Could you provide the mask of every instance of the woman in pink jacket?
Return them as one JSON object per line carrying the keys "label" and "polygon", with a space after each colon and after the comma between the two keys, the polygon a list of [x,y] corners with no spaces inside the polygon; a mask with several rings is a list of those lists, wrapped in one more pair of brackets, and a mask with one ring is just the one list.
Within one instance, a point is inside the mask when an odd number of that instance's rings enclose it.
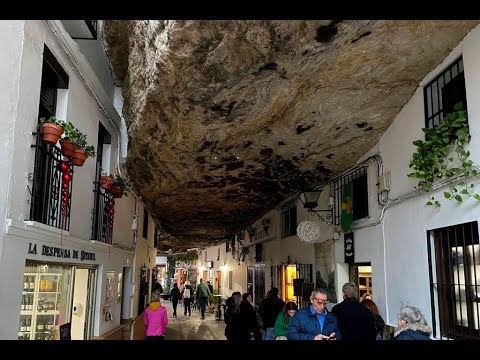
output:
{"label": "woman in pink jacket", "polygon": [[159,290],[152,291],[151,302],[145,312],[144,321],[145,319],[145,340],[164,340],[165,331],[168,323],[167,311],[165,307],[161,305],[160,301],[161,297],[161,294]]}

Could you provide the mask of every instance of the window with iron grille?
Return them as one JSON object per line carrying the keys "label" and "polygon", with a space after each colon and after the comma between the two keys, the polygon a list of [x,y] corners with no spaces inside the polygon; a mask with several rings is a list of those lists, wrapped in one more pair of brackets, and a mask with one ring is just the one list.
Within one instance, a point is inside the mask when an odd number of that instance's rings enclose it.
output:
{"label": "window with iron grille", "polygon": [[433,335],[437,338],[437,330],[436,319],[439,319],[440,338],[461,339],[480,339],[480,248],[477,221],[462,224],[429,231],[427,240],[430,274],[430,289],[432,309],[432,321]]}
{"label": "window with iron grille", "polygon": [[281,238],[285,238],[296,234],[297,220],[296,201],[290,201],[282,206],[280,211],[281,221]]}
{"label": "window with iron grille", "polygon": [[154,239],[154,247],[158,249],[158,236],[159,238],[158,232],[158,228],[159,227],[155,226]]}
{"label": "window with iron grille", "polygon": [[[105,213],[109,210],[108,203],[112,201],[113,197],[106,191],[100,187],[100,178],[105,170],[103,167],[104,153],[108,145],[111,144],[111,136],[102,124],[99,122],[99,127],[97,141],[96,173],[94,185],[94,206],[92,212],[92,230],[91,239],[104,242],[109,243],[108,228],[109,221],[110,219],[105,216],[109,216]],[[107,152],[106,156],[107,160],[109,155]]]}
{"label": "window with iron grille", "polygon": [[149,216],[147,211],[144,207],[143,225],[143,231],[142,235],[144,239],[148,239],[148,218]]}
{"label": "window with iron grille", "polygon": [[460,57],[427,85],[424,89],[425,117],[425,128],[433,128],[441,122],[445,115],[453,111],[454,105],[459,102],[463,102],[464,109],[467,109],[465,82],[464,74],[463,61],[462,57]]}
{"label": "window with iron grille", "polygon": [[358,220],[369,216],[368,195],[367,167],[361,167],[363,168],[356,169],[344,175],[339,179],[334,182],[335,208],[335,225],[339,225],[341,220],[343,192],[344,187],[346,184],[353,183],[352,190],[353,214],[353,220]]}
{"label": "window with iron grille", "polygon": [[254,301],[255,305],[260,306],[261,301],[264,299],[265,293],[265,266],[263,265],[256,265],[254,268]]}
{"label": "window with iron grille", "polygon": [[[71,198],[69,196],[66,214],[61,213],[62,172],[60,170],[60,164],[63,160],[61,153],[58,147],[43,143],[40,133],[33,133],[36,135],[35,144],[31,146],[35,148],[35,154],[32,190],[31,195],[30,220],[38,222],[65,230],[69,230],[70,212],[70,202]],[[38,123],[42,117],[47,119],[56,115],[57,97],[59,89],[68,89],[68,76],[48,48],[45,45],[44,49],[40,96],[38,118]],[[70,175],[73,175],[73,167],[69,161],[70,169]],[[72,182],[70,182],[69,189],[71,195]]]}

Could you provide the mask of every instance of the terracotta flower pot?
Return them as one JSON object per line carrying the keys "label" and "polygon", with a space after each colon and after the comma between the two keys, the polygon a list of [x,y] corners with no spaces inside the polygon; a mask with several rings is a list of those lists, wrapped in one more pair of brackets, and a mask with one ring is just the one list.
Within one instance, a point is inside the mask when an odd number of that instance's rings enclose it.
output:
{"label": "terracotta flower pot", "polygon": [[84,163],[87,157],[86,152],[82,149],[76,149],[73,154],[72,157],[72,164],[76,166],[82,166]]}
{"label": "terracotta flower pot", "polygon": [[114,198],[121,198],[123,195],[123,191],[121,187],[117,185],[113,185],[112,187],[111,185],[110,191],[114,196]]}
{"label": "terracotta flower pot", "polygon": [[77,148],[76,148],[75,144],[68,142],[62,139],[60,141],[61,147],[61,151],[64,156],[72,158],[74,153]]}
{"label": "terracotta flower pot", "polygon": [[50,123],[44,123],[42,126],[43,141],[52,145],[54,145],[57,143],[64,131],[63,127],[59,125],[54,124]]}
{"label": "terracotta flower pot", "polygon": [[108,176],[101,176],[100,179],[100,185],[103,189],[110,190],[111,187],[114,181],[114,180],[112,177]]}

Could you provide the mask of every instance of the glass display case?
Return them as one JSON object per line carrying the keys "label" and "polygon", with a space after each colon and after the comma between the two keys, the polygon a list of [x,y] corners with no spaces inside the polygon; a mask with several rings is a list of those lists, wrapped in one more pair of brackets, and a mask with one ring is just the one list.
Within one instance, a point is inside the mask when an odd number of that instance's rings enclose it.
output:
{"label": "glass display case", "polygon": [[67,316],[70,304],[71,267],[40,265],[27,265],[23,277],[23,283],[20,312],[20,322],[19,326],[18,339],[23,340],[54,340],[59,339],[59,326],[67,321]]}

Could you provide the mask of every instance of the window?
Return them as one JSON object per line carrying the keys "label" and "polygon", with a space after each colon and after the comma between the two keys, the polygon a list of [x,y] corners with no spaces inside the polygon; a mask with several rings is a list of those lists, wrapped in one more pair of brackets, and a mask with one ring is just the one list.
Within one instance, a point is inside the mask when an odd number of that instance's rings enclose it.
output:
{"label": "window", "polygon": [[143,225],[143,231],[142,235],[144,239],[148,239],[148,220],[149,216],[147,211],[144,207]]}
{"label": "window", "polygon": [[159,227],[155,226],[154,239],[154,247],[158,249],[159,244],[157,243],[159,243],[158,239],[159,237],[158,232],[158,228]]}
{"label": "window", "polygon": [[[70,196],[68,200],[68,205],[65,212],[62,211],[62,196],[57,195],[62,192],[62,173],[59,166],[63,159],[60,150],[54,145],[50,145],[43,142],[39,133],[35,133],[36,137],[34,166],[33,175],[33,181],[31,195],[30,220],[36,221],[41,223],[69,231],[70,211]],[[44,117],[47,119],[52,116],[56,116],[57,108],[57,97],[59,90],[68,88],[68,76],[50,51],[44,46],[44,52],[39,103],[38,119]],[[73,176],[73,167],[70,163],[70,175]],[[68,191],[71,195],[71,181]]]}
{"label": "window", "polygon": [[233,271],[229,271],[228,280],[228,289],[231,290],[232,290],[233,286]]}
{"label": "window", "polygon": [[258,306],[259,306],[265,295],[265,266],[263,265],[256,265],[254,268],[254,304]]}
{"label": "window", "polygon": [[432,128],[440,123],[444,116],[452,111],[455,104],[462,101],[466,111],[467,107],[463,61],[462,57],[460,57],[444,71],[428,84],[424,89],[425,115],[425,128]]}
{"label": "window", "polygon": [[111,141],[111,136],[100,122],[99,126],[97,142],[96,175],[96,180],[94,184],[94,207],[92,211],[92,230],[91,239],[107,243],[112,243],[112,239],[110,235],[109,227],[110,220],[108,210],[109,212],[109,204],[113,205],[113,196],[111,193],[100,187],[100,178],[103,173],[109,173],[109,153]]}
{"label": "window", "polygon": [[432,321],[433,335],[437,338],[437,330],[436,319],[439,319],[440,338],[461,339],[480,339],[480,250],[477,221],[428,231],[428,247],[430,274],[430,291],[432,299]]}
{"label": "window", "polygon": [[335,225],[339,225],[341,218],[341,207],[343,196],[343,186],[352,182],[353,218],[354,221],[368,217],[369,213],[368,200],[368,190],[367,167],[363,167],[352,171],[342,176],[341,178],[334,182],[335,204]]}
{"label": "window", "polygon": [[296,205],[295,201],[290,201],[282,206],[280,211],[281,213],[281,238],[285,238],[296,234],[297,220]]}

